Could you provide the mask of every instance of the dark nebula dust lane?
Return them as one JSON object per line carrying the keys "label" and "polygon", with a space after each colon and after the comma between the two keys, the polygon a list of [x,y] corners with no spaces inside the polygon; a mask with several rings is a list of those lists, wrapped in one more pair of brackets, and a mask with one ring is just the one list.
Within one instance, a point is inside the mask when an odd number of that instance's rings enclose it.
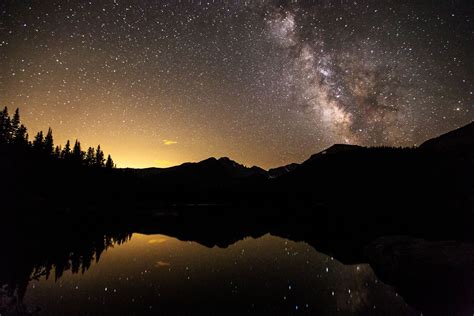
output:
{"label": "dark nebula dust lane", "polygon": [[210,156],[228,156],[245,164],[271,167],[304,160],[312,154],[334,143],[348,143],[372,146],[412,146],[434,136],[468,123],[474,119],[474,70],[472,60],[474,33],[472,1],[315,1],[216,1],[185,0],[177,1],[112,0],[97,2],[69,1],[1,1],[0,9],[0,105],[21,109],[23,118],[32,135],[51,126],[58,144],[78,137],[85,146],[99,143],[114,156],[120,167],[167,166],[204,159]]}

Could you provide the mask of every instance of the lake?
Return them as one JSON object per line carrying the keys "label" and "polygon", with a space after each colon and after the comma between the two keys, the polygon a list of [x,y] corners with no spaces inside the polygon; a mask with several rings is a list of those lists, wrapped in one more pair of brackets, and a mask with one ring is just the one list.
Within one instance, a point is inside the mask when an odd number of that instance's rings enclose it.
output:
{"label": "lake", "polygon": [[[274,314],[344,315],[349,314],[374,315],[421,315],[407,304],[402,297],[390,286],[378,280],[370,266],[366,264],[345,265],[333,258],[317,251],[306,242],[296,242],[267,234],[257,238],[247,237],[224,248],[208,247],[192,241],[182,241],[170,236],[154,234],[148,235],[135,233],[121,236],[103,236],[103,241],[85,239],[82,243],[45,254],[41,251],[41,257],[25,254],[34,264],[27,266],[23,270],[33,267],[33,272],[23,284],[18,283],[15,291],[7,295],[7,287],[3,287],[2,305],[5,312],[9,310],[12,314],[35,313],[42,315],[89,315],[112,314],[136,315],[149,314],[178,315],[199,314],[211,315]],[[20,263],[10,269],[19,270]]]}

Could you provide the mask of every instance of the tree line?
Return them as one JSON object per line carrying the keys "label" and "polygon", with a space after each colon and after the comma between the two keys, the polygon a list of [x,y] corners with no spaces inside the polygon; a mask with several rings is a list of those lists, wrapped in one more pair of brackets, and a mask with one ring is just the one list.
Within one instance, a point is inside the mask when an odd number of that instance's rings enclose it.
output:
{"label": "tree line", "polygon": [[23,147],[31,149],[37,152],[44,153],[55,158],[69,161],[86,166],[113,169],[115,165],[110,154],[105,160],[105,155],[99,144],[96,148],[90,147],[84,152],[81,147],[81,143],[77,139],[72,147],[68,139],[64,147],[60,145],[54,146],[53,135],[52,129],[50,127],[45,135],[42,130],[37,133],[32,141],[29,141],[29,136],[27,132],[27,128],[21,123],[19,110],[18,107],[11,118],[6,107],[0,113],[0,144],[9,144]]}

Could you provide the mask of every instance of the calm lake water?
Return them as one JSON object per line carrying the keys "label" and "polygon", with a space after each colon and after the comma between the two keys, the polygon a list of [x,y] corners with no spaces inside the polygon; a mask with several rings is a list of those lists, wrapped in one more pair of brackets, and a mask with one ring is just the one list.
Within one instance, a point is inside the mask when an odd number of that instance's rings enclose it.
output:
{"label": "calm lake water", "polygon": [[99,315],[103,314],[120,315],[148,314],[177,315],[201,314],[210,315],[249,314],[284,314],[339,315],[351,314],[372,315],[421,315],[406,304],[393,288],[378,281],[369,264],[345,265],[330,257],[317,251],[304,242],[296,242],[268,235],[256,239],[247,238],[225,248],[209,248],[195,242],[181,241],[170,236],[133,234],[128,241],[113,244],[100,254],[100,258],[92,258],[90,265],[84,259],[84,264],[64,268],[62,275],[55,277],[54,268],[48,278],[43,275],[29,282],[23,300],[25,311],[37,311],[41,315]]}

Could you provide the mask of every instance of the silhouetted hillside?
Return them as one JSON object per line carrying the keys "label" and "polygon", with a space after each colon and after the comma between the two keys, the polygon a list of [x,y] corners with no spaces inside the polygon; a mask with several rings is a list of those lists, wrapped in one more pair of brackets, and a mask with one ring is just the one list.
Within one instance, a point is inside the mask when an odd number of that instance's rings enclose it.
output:
{"label": "silhouetted hillside", "polygon": [[218,159],[212,157],[196,163],[184,163],[177,166],[165,168],[146,168],[142,169],[124,168],[124,170],[142,177],[161,175],[162,176],[183,177],[200,178],[204,175],[204,178],[211,178],[215,179],[220,178],[243,178],[255,176],[276,177],[294,170],[299,165],[295,163],[272,169],[267,171],[257,166],[247,167],[234,161],[227,157],[222,157]]}
{"label": "silhouetted hillside", "polygon": [[429,140],[420,145],[420,148],[427,149],[432,149],[440,151],[447,150],[461,151],[462,150],[468,150],[472,151],[474,146],[474,122],[471,122],[470,124],[449,132],[438,137]]}
{"label": "silhouetted hillside", "polygon": [[289,207],[296,205],[314,210],[316,205],[324,206],[324,210],[319,210],[319,219],[326,223],[325,228],[334,227],[336,230],[361,234],[366,231],[380,230],[379,234],[403,232],[409,233],[436,234],[464,232],[472,236],[466,223],[474,219],[474,140],[472,136],[472,124],[436,139],[448,150],[432,150],[428,145],[417,148],[368,148],[353,146],[337,146],[313,156],[292,172],[275,180],[273,190],[283,196],[278,202]]}
{"label": "silhouetted hillside", "polygon": [[269,169],[267,175],[271,178],[276,178],[280,176],[288,173],[291,172],[297,168],[300,165],[296,163],[292,163],[287,165],[275,168]]}
{"label": "silhouetted hillside", "polygon": [[186,181],[194,179],[201,179],[205,178],[219,180],[217,179],[232,178],[243,178],[255,175],[265,175],[266,171],[256,166],[249,168],[232,160],[227,157],[223,157],[218,159],[212,157],[196,163],[185,163],[178,166],[159,169],[153,173],[166,177],[178,178],[182,177]]}
{"label": "silhouetted hillside", "polygon": [[336,144],[318,153],[312,155],[309,159],[302,163],[306,164],[313,161],[318,159],[323,156],[328,155],[333,155],[342,153],[359,149],[363,148],[363,147],[355,145],[343,144]]}

